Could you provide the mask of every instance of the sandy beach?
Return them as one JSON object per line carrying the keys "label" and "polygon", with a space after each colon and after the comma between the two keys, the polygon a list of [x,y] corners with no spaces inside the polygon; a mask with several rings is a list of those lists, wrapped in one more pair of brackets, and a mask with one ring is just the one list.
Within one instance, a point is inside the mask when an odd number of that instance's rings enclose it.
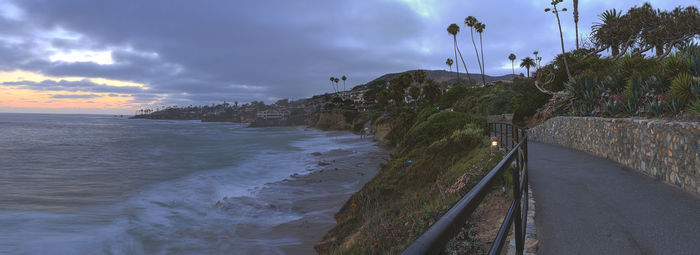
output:
{"label": "sandy beach", "polygon": [[368,138],[361,139],[360,136],[347,136],[348,132],[328,132],[327,137],[341,144],[352,145],[352,149],[334,149],[327,151],[320,151],[311,153],[317,165],[307,172],[297,173],[282,181],[273,183],[268,183],[257,191],[255,201],[247,201],[241,198],[227,198],[217,203],[217,207],[225,209],[241,203],[253,204],[275,211],[291,212],[300,215],[300,218],[277,225],[271,228],[259,228],[254,224],[246,224],[238,225],[236,229],[237,233],[251,242],[265,244],[265,250],[246,250],[245,253],[267,253],[271,250],[279,254],[315,254],[313,247],[335,224],[334,215],[352,194],[361,188],[363,184],[372,178],[379,169],[380,163],[385,162],[389,155],[388,151],[379,147]]}

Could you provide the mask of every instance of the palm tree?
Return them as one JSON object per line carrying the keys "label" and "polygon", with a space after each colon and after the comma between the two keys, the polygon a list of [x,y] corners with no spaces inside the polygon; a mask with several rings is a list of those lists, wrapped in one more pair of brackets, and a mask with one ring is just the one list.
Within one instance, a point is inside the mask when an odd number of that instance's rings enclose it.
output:
{"label": "palm tree", "polygon": [[616,31],[618,31],[621,25],[622,12],[619,12],[615,9],[605,10],[599,17],[601,22],[594,23],[592,27],[592,36],[597,46],[603,49],[610,48],[612,56],[616,56],[619,55],[619,48],[621,43],[620,38]]}
{"label": "palm tree", "polygon": [[542,58],[538,58],[538,53],[539,53],[538,51],[534,51],[533,54],[534,54],[536,63],[537,63],[536,68],[539,68],[539,59],[540,59]]}
{"label": "palm tree", "polygon": [[527,69],[527,76],[529,79],[529,69],[537,64],[535,62],[532,58],[528,57],[527,57],[521,60],[521,62],[520,67],[523,68],[523,67]]}
{"label": "palm tree", "polygon": [[556,5],[564,1],[562,0],[554,0],[550,3],[553,7],[552,9],[548,8],[547,8],[543,11],[548,12],[550,11],[555,14],[557,20],[560,33],[560,38],[562,51],[562,55],[564,62],[568,78],[571,79],[571,74],[569,68],[563,41],[563,32],[562,32],[560,19],[558,13],[561,12],[559,11],[564,12],[568,10],[565,8],[561,9],[563,10],[558,10]]}
{"label": "palm tree", "polygon": [[512,63],[513,76],[514,74],[514,60],[516,60],[516,58],[517,58],[515,54],[511,53],[508,57],[509,61],[510,59]]}
{"label": "palm tree", "polygon": [[453,60],[449,58],[448,57],[445,64],[449,66],[450,70],[450,72],[452,71],[451,67],[453,63]]}
{"label": "palm tree", "polygon": [[[449,25],[447,29],[447,32],[451,35],[453,36],[453,47],[454,51],[455,59],[457,59],[457,47],[456,34],[460,31],[459,26],[453,23],[454,24]],[[458,63],[455,63],[456,67],[457,74],[457,78],[459,78],[459,72]]]}
{"label": "palm tree", "polygon": [[[449,25],[447,29],[448,33],[452,35],[453,37],[453,42],[455,50],[455,60],[457,60],[457,54],[458,52],[461,60],[462,60],[465,71],[468,77],[469,82],[471,82],[470,74],[469,73],[460,51],[457,44],[456,35],[459,33],[460,29],[458,25],[454,23],[453,23]],[[458,67],[458,63],[454,63],[456,64],[457,74],[458,79],[459,78],[459,74],[458,76],[459,71]]]}
{"label": "palm tree", "polygon": [[334,83],[335,83],[337,87],[340,80],[339,78],[335,77],[334,79]]}
{"label": "palm tree", "polygon": [[469,28],[470,26],[471,37],[475,51],[477,60],[479,66],[479,70],[483,72],[483,67],[480,60],[478,50],[475,42],[473,33],[475,28],[475,25],[479,22],[476,18],[472,16],[468,16],[465,20],[465,26],[466,24]]}
{"label": "palm tree", "polygon": [[579,17],[578,8],[578,0],[573,0],[573,13],[575,25],[576,39],[576,49],[579,49],[578,26]]}
{"label": "palm tree", "polygon": [[341,78],[343,82],[343,89],[345,92],[346,88],[345,85],[347,78],[344,74]]}
{"label": "palm tree", "polygon": [[485,65],[483,49],[483,44],[482,35],[486,25],[480,22],[474,26],[477,31],[479,34],[480,39],[481,57],[481,62],[482,68],[481,67],[482,76],[482,80],[485,87],[486,82],[485,81]]}
{"label": "palm tree", "polygon": [[332,77],[330,77],[331,86],[333,87],[334,91],[335,92],[337,93],[336,87],[334,85],[335,77],[330,76]]}

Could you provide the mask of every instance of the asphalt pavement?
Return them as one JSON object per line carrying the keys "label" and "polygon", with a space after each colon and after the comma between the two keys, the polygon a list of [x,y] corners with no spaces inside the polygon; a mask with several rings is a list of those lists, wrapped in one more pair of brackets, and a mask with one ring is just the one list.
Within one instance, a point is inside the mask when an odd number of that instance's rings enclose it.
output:
{"label": "asphalt pavement", "polygon": [[554,145],[531,142],[528,145],[530,181],[537,203],[536,222],[539,245],[537,255],[579,254],[649,254],[700,255],[700,197],[632,170],[614,162],[582,152]]}

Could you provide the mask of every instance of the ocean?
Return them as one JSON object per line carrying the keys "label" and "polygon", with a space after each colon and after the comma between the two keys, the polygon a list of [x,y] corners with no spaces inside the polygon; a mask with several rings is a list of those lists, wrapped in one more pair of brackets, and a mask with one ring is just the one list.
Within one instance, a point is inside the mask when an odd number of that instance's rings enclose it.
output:
{"label": "ocean", "polygon": [[[353,192],[372,176],[377,167],[374,163],[341,165],[341,170],[359,167],[368,170],[348,179],[351,169],[334,183],[322,183],[327,178],[303,179],[323,169],[338,170],[338,166],[321,166],[355,157],[359,159],[382,152],[370,141],[361,139],[350,133],[332,133],[300,127],[247,128],[246,124],[228,123],[203,123],[198,121],[136,120],[103,115],[14,114],[0,112],[0,254],[280,254],[313,251],[312,239],[319,238],[333,225],[332,215]],[[306,240],[300,236],[310,233],[294,233],[303,229],[302,223],[324,225]],[[330,201],[324,204],[309,202],[325,192],[329,192]],[[294,245],[301,249],[286,249]]]}

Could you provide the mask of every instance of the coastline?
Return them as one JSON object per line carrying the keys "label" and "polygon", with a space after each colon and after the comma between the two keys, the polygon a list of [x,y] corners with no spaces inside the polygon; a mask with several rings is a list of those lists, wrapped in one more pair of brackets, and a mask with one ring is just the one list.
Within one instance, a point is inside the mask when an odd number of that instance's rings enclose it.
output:
{"label": "coastline", "polygon": [[[379,171],[381,163],[386,162],[390,152],[380,146],[369,138],[362,138],[358,135],[348,136],[349,132],[341,131],[326,131],[327,139],[334,139],[339,145],[351,145],[350,149],[335,149],[311,153],[317,165],[308,172],[296,173],[281,181],[266,184],[256,191],[256,199],[255,203],[272,210],[292,213],[300,217],[269,228],[259,228],[253,224],[241,224],[236,227],[236,233],[250,242],[264,243],[263,247],[244,250],[248,253],[315,254],[314,246],[336,223],[334,216],[351,195],[357,191]],[[235,198],[224,198],[215,205],[225,210],[240,203],[251,203]]]}

